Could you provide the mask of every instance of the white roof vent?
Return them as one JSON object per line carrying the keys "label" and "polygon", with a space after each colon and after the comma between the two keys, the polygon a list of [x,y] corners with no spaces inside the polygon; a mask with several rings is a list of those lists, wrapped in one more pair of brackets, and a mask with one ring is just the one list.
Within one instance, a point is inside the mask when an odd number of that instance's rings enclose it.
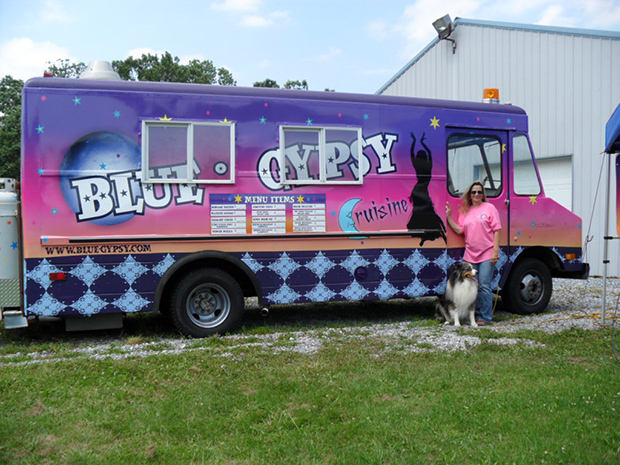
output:
{"label": "white roof vent", "polygon": [[80,74],[79,78],[82,79],[109,80],[121,80],[119,75],[113,69],[110,63],[106,61],[101,60],[97,60],[89,63],[85,70]]}

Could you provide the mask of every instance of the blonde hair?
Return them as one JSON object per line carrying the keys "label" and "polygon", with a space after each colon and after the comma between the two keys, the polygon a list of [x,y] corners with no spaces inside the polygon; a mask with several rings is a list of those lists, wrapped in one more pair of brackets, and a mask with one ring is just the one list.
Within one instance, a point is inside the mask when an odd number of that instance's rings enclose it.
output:
{"label": "blonde hair", "polygon": [[463,213],[467,213],[470,208],[473,204],[471,200],[471,192],[474,186],[479,186],[482,190],[482,201],[486,203],[487,199],[485,189],[481,181],[474,181],[461,196],[461,200],[460,211]]}

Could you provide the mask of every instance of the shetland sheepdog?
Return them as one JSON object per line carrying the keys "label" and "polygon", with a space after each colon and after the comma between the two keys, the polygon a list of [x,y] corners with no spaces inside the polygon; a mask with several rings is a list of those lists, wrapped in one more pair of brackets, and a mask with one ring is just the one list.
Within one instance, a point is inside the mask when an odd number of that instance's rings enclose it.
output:
{"label": "shetland sheepdog", "polygon": [[478,290],[478,282],[475,276],[476,272],[470,263],[464,262],[459,262],[453,269],[449,276],[446,291],[441,302],[437,304],[440,319],[445,320],[445,324],[453,323],[455,327],[461,326],[461,320],[466,318],[469,313],[470,326],[477,327],[475,316],[475,306]]}

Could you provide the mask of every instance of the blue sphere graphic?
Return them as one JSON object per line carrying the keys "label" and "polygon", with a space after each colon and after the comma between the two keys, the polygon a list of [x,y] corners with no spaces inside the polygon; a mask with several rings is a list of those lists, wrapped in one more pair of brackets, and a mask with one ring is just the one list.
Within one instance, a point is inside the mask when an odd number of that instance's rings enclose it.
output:
{"label": "blue sphere graphic", "polygon": [[[141,150],[139,145],[132,139],[122,134],[109,132],[93,132],[79,139],[71,146],[65,155],[61,165],[60,174],[60,187],[66,202],[76,214],[82,211],[81,202],[97,202],[97,195],[82,195],[89,198],[78,199],[79,192],[71,184],[71,180],[93,177],[99,178],[100,183],[107,179],[108,174],[119,172],[136,171],[140,170],[141,164]],[[127,213],[115,215],[113,211],[103,216],[88,221],[94,224],[103,225],[113,225],[122,223],[132,218],[135,213]],[[110,183],[109,191],[113,200],[116,194],[114,187]],[[104,192],[96,192],[101,196]]]}

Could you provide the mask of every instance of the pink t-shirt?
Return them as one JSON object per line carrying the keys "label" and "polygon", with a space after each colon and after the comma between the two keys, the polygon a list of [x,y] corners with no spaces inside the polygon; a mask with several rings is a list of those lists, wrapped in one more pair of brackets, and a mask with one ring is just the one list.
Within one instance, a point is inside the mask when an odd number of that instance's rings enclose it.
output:
{"label": "pink t-shirt", "polygon": [[491,259],[494,245],[494,233],[501,229],[501,224],[498,211],[493,205],[485,201],[477,207],[471,206],[466,214],[459,212],[457,223],[463,231],[466,247],[465,253],[463,259],[468,262],[473,263],[479,263]]}

